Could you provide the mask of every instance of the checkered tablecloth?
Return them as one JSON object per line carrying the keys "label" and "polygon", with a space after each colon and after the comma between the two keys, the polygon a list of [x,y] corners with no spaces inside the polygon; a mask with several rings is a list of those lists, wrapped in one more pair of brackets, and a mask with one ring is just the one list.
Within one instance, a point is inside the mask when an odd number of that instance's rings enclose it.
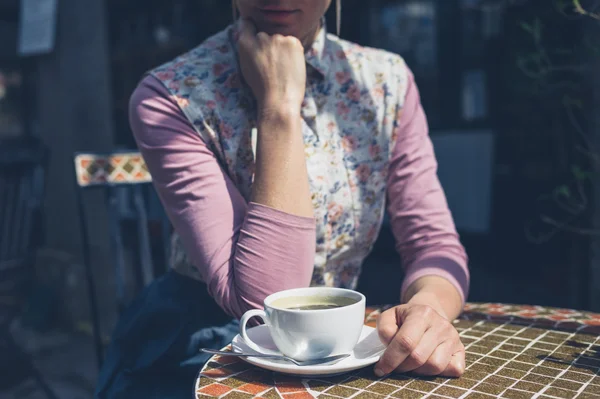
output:
{"label": "checkered tablecloth", "polygon": [[[257,368],[235,358],[214,357],[202,370],[196,383],[196,398],[216,398],[241,399],[257,397],[270,399],[339,398],[378,399],[391,398],[410,399],[427,398],[431,399],[452,398],[484,399],[497,397],[510,399],[543,398],[574,398],[583,399],[600,398],[600,315],[572,310],[498,304],[468,304],[465,313],[454,323],[467,350],[467,370],[461,379],[431,378],[420,378],[407,375],[395,375],[381,380],[374,376],[371,367],[341,376],[331,378],[307,379],[293,378]],[[366,324],[374,326],[381,309],[367,309]]]}

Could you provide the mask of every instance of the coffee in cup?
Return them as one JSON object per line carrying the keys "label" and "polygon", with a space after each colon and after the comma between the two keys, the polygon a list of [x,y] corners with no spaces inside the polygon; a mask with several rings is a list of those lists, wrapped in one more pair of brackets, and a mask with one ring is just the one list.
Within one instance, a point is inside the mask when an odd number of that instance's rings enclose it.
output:
{"label": "coffee in cup", "polygon": [[274,300],[271,306],[278,308],[292,310],[318,310],[333,309],[351,305],[359,301],[361,299],[339,296],[313,295],[315,296],[295,296],[285,297]]}
{"label": "coffee in cup", "polygon": [[262,347],[251,340],[246,333],[247,322],[254,317],[260,317],[268,328],[274,343],[282,354],[299,361],[319,359],[330,356],[351,353],[360,338],[364,322],[366,301],[364,295],[352,290],[324,287],[312,287],[282,291],[268,296],[264,301],[264,310],[252,310],[245,313],[240,321],[240,334],[250,348],[260,353],[272,353],[269,349]]}

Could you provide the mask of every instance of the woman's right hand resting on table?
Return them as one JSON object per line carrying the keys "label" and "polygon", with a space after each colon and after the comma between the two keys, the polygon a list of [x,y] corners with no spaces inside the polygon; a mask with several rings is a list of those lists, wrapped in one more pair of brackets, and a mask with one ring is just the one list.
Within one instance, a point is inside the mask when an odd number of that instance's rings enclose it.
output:
{"label": "woman's right hand resting on table", "polygon": [[299,216],[313,217],[313,210],[307,173],[302,132],[301,106],[304,98],[306,83],[306,68],[303,45],[296,37],[258,33],[251,21],[243,20],[239,41],[240,67],[245,81],[251,89],[256,99],[257,107],[257,128],[258,132],[255,177],[251,201]]}

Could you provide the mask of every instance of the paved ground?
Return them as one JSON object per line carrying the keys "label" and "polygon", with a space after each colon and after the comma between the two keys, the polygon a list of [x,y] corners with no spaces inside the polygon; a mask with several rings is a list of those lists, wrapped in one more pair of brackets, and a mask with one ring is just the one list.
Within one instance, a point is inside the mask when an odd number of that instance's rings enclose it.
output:
{"label": "paved ground", "polygon": [[[96,373],[91,338],[82,334],[70,334],[62,332],[54,332],[42,334],[38,334],[23,330],[17,326],[13,331],[14,335],[30,353],[34,354],[36,366],[41,370],[44,377],[60,399],[92,399],[95,385]],[[7,392],[0,392],[0,399],[43,399],[47,398],[32,379],[23,383]]]}

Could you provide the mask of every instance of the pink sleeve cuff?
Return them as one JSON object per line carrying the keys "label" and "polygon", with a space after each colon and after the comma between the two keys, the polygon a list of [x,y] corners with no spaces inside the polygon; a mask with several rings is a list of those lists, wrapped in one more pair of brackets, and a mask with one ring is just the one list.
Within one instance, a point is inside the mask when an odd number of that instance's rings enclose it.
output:
{"label": "pink sleeve cuff", "polygon": [[267,220],[280,226],[287,226],[301,229],[316,230],[316,222],[314,218],[311,218],[294,215],[265,205],[253,202],[248,203],[248,212],[264,220]]}
{"label": "pink sleeve cuff", "polygon": [[465,305],[468,294],[470,276],[465,266],[462,266],[465,260],[458,256],[454,259],[451,255],[446,254],[438,256],[429,256],[419,260],[406,269],[406,273],[401,290],[401,298],[403,299],[407,290],[414,282],[423,277],[428,276],[436,276],[444,278],[454,286],[460,295],[463,307]]}

